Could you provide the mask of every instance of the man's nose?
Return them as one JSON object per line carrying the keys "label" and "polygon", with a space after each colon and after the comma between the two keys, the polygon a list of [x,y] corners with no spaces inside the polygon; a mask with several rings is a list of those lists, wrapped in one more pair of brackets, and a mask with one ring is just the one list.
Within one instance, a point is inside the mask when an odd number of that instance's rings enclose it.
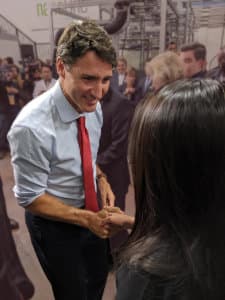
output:
{"label": "man's nose", "polygon": [[95,84],[97,85],[95,86],[93,94],[94,94],[95,98],[99,100],[103,97],[104,93],[104,84],[100,83],[97,83],[99,84]]}

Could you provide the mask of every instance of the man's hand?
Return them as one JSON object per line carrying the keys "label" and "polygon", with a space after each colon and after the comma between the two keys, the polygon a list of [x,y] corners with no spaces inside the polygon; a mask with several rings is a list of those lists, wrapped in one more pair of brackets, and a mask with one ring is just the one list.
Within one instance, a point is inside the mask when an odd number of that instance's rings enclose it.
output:
{"label": "man's hand", "polygon": [[88,214],[87,223],[86,227],[95,234],[101,238],[105,239],[110,237],[117,233],[117,232],[121,230],[121,227],[118,226],[113,224],[109,224],[106,220],[110,217],[112,213],[120,214],[124,214],[123,213],[118,207],[108,207],[108,206],[97,212],[96,213],[90,212]]}
{"label": "man's hand", "polygon": [[113,224],[109,222],[107,222],[108,218],[110,217],[112,213],[119,214],[123,214],[123,212],[117,207],[109,207],[107,206],[98,212],[94,213],[90,212],[89,213],[87,220],[87,228],[95,234],[101,238],[105,239],[110,237],[117,233],[117,232],[121,230],[121,226],[117,226],[117,224]]}
{"label": "man's hand", "polygon": [[115,207],[105,206],[102,210],[98,212],[98,217],[99,215],[102,219],[102,226],[106,229],[108,230],[109,237],[113,236],[114,235],[123,229],[123,227],[118,221],[118,225],[116,222],[112,222],[111,217],[111,216],[118,215],[124,216],[124,212],[118,207]]}
{"label": "man's hand", "polygon": [[88,221],[87,228],[99,237],[103,239],[104,239],[108,238],[110,234],[109,231],[106,226],[103,226],[103,220],[107,215],[106,211],[104,214],[104,217],[102,218],[100,213],[101,211],[99,212],[90,214],[88,218]]}
{"label": "man's hand", "polygon": [[97,182],[98,182],[98,186],[100,193],[103,207],[107,205],[113,207],[115,202],[115,197],[114,193],[113,193],[110,185],[107,180],[107,178],[103,176],[104,177],[99,178]]}

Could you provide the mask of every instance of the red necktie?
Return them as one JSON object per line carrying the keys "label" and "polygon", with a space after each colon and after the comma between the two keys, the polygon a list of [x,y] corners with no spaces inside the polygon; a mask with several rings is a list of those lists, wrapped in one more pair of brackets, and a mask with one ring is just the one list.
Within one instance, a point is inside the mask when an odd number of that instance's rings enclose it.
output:
{"label": "red necktie", "polygon": [[85,126],[85,117],[83,116],[78,119],[78,138],[80,149],[81,158],[82,164],[83,175],[83,179],[85,198],[85,208],[87,209],[95,212],[99,210],[98,202],[97,201],[97,197],[94,184],[93,176],[92,157],[91,153],[91,149],[88,132]]}

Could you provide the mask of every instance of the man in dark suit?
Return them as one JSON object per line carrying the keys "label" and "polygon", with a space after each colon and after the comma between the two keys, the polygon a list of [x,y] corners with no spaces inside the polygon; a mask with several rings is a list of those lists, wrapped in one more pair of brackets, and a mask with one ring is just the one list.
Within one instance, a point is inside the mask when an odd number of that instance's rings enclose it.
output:
{"label": "man in dark suit", "polygon": [[[119,206],[121,210],[125,211],[125,198],[130,181],[129,176],[127,158],[127,145],[129,128],[133,109],[128,99],[111,87],[108,92],[101,101],[103,114],[103,124],[98,154],[97,159],[97,163],[102,171],[106,174],[108,180],[115,195],[115,206]],[[123,231],[111,239],[111,247],[116,248],[126,239],[128,235],[126,231]]]}
{"label": "man in dark suit", "polygon": [[151,87],[151,81],[150,77],[148,73],[147,64],[150,62],[151,58],[150,58],[145,61],[144,74],[141,76],[140,76],[136,86],[136,89],[135,94],[133,100],[134,105],[136,106],[141,99],[143,99],[146,94],[147,94]]}
{"label": "man in dark suit", "polygon": [[121,91],[123,88],[125,81],[126,74],[127,68],[127,60],[123,57],[119,57],[117,60],[117,64],[116,69],[113,73],[113,75],[111,79],[110,84],[116,91]]}

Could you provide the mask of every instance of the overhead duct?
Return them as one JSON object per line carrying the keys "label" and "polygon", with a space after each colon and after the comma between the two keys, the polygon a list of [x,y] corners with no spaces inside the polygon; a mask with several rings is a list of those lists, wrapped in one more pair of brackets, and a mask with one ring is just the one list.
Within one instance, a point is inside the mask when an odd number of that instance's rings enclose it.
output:
{"label": "overhead duct", "polygon": [[109,33],[107,34],[114,34],[120,30],[126,22],[128,13],[128,8],[131,2],[134,2],[131,0],[117,0],[115,3],[114,7],[116,8],[117,12],[116,11],[116,16],[112,21],[111,23],[103,24],[104,29]]}

